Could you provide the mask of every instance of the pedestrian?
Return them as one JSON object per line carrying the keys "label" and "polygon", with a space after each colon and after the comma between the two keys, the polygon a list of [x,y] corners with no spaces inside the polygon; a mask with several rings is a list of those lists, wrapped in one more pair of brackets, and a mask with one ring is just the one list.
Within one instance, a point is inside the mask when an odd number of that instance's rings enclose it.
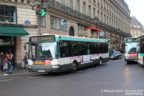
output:
{"label": "pedestrian", "polygon": [[1,52],[0,55],[0,70],[3,71],[4,60],[4,56],[5,57],[3,52]]}
{"label": "pedestrian", "polygon": [[24,64],[24,68],[25,70],[28,64],[28,53],[26,51],[24,58],[23,57]]}
{"label": "pedestrian", "polygon": [[13,65],[13,70],[14,70],[16,66],[15,63],[14,55],[11,53],[10,55],[12,60],[11,61],[12,67]]}
{"label": "pedestrian", "polygon": [[9,61],[8,60],[9,54],[6,54],[5,58],[4,56],[4,63],[3,68],[4,72],[4,76],[7,76],[8,74],[8,63]]}
{"label": "pedestrian", "polygon": [[9,54],[8,59],[8,67],[10,74],[13,70],[12,59],[12,58],[11,54]]}

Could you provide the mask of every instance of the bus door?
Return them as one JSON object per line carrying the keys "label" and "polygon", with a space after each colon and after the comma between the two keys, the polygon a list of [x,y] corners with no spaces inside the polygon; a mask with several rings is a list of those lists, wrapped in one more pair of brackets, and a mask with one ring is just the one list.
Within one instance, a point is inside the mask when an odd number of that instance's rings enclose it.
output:
{"label": "bus door", "polygon": [[138,54],[138,63],[140,64],[144,64],[144,42],[142,40],[138,48],[139,49]]}

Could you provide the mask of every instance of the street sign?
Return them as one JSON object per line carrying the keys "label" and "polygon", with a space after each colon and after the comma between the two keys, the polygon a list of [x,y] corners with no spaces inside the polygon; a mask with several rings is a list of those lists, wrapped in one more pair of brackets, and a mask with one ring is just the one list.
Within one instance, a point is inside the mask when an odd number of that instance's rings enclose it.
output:
{"label": "street sign", "polygon": [[26,25],[30,25],[30,21],[28,20],[26,20],[25,23]]}

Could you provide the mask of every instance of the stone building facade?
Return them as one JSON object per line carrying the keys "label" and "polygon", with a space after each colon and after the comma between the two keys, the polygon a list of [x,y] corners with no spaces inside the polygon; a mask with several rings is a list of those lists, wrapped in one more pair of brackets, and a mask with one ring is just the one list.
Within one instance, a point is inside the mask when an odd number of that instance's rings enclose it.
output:
{"label": "stone building facade", "polygon": [[14,37],[15,39],[15,47],[14,47],[16,59],[16,63],[21,64],[24,54],[27,50],[25,52],[24,48],[25,42],[28,42],[28,38],[31,36],[37,35],[48,34],[55,34],[64,35],[77,36],[93,38],[104,38],[113,41],[117,40],[118,41],[122,40],[126,37],[129,36],[130,28],[130,12],[127,5],[124,0],[48,0],[48,5],[46,9],[43,9],[47,12],[45,16],[40,16],[40,10],[44,8],[39,7],[39,9],[34,6],[33,10],[32,7],[30,3],[30,0],[0,0],[0,5],[13,6],[16,8],[15,13],[15,22],[12,23],[7,20],[1,20],[0,18],[0,26],[20,26],[30,34],[28,36],[18,37]]}
{"label": "stone building facade", "polygon": [[[17,64],[17,66],[21,66],[21,65],[23,62],[24,53],[27,52],[24,49],[24,43],[28,41],[29,36],[36,35],[38,35],[37,22],[37,18],[35,10],[32,10],[31,6],[29,4],[28,0],[0,0],[0,28],[1,26],[7,28],[9,27],[12,28],[11,30],[13,30],[13,28],[18,27],[18,28],[21,27],[26,31],[30,34],[29,35],[23,36],[4,36],[0,34],[0,52],[9,53],[13,53],[15,57],[15,61]],[[14,45],[10,44],[6,45],[5,43],[7,42],[11,42],[12,39],[13,41]],[[30,24],[26,24],[27,20]],[[14,8],[14,10],[10,10],[13,8]],[[7,14],[10,13],[12,14]],[[5,30],[7,30],[6,28]]]}
{"label": "stone building facade", "polygon": [[144,34],[144,30],[143,25],[135,18],[137,17],[131,17],[131,31],[130,31],[132,38],[136,38]]}

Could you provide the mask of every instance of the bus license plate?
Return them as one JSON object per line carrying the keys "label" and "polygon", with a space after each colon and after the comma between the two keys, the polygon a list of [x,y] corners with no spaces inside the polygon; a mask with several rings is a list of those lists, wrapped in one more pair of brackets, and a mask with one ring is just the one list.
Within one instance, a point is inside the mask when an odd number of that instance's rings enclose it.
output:
{"label": "bus license plate", "polygon": [[47,72],[44,70],[38,70],[38,72]]}

